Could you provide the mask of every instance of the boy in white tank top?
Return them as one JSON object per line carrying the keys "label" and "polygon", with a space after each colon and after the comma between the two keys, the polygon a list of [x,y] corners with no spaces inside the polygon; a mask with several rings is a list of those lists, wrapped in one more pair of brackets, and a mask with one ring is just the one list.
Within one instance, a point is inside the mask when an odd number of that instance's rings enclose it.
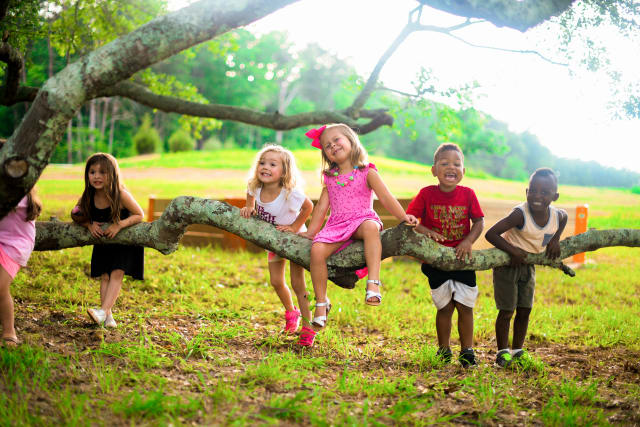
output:
{"label": "boy in white tank top", "polygon": [[[537,253],[546,252],[546,256],[553,259],[560,256],[559,240],[567,222],[567,212],[549,205],[560,197],[557,191],[557,177],[550,168],[539,168],[531,175],[526,193],[527,201],[517,205],[509,215],[498,222],[488,230],[485,236],[487,240],[497,248],[507,252],[511,258],[511,266],[493,268],[494,299],[499,312],[495,323],[498,351],[495,363],[501,367],[505,367],[526,354],[523,349],[533,301],[535,282],[535,266],[523,263],[528,253]],[[512,348],[509,348],[509,337],[510,321],[515,311]]]}

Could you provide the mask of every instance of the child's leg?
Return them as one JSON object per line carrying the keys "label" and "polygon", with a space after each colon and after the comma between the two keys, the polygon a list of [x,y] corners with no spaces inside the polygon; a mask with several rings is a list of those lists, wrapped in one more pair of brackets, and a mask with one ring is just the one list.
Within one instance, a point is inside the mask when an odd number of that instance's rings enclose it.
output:
{"label": "child's leg", "polygon": [[0,265],[0,320],[3,329],[2,333],[2,337],[17,339],[14,323],[14,306],[13,299],[10,293],[10,285],[13,279],[5,269]]}
{"label": "child's leg", "polygon": [[105,294],[104,300],[101,307],[105,314],[109,314],[118,296],[122,286],[124,275],[124,271],[120,269],[116,269],[111,272],[109,276],[109,280]]}
{"label": "child's leg", "polygon": [[[517,307],[514,322],[513,339],[512,344],[514,349],[522,349],[525,340],[528,327],[529,319],[531,311],[531,308]],[[507,332],[508,335],[508,329]]]}
{"label": "child's leg", "polygon": [[285,259],[279,259],[268,262],[270,277],[270,282],[286,311],[293,311],[294,307],[290,291],[285,282]]}
{"label": "child's leg", "polygon": [[449,348],[450,346],[451,325],[453,312],[455,307],[452,299],[447,305],[437,311],[436,318],[436,328],[439,348]]}
{"label": "child's leg", "polygon": [[[380,272],[382,245],[381,246],[379,224],[373,221],[367,220],[362,223],[353,235],[354,238],[363,240],[366,264],[368,269],[368,279],[373,280],[380,280]],[[367,283],[367,290],[370,290],[374,292],[380,292],[378,284]],[[372,302],[377,302],[378,298],[374,296],[367,301]]]}
{"label": "child's leg", "polygon": [[[496,338],[498,350],[507,349],[509,348],[509,344],[508,340],[509,334],[510,322],[513,315],[513,311],[499,310],[498,316],[497,316],[495,324]],[[515,335],[515,329],[514,332]]]}
{"label": "child's leg", "polygon": [[109,274],[107,273],[103,273],[100,278],[100,302],[101,308],[104,304],[105,300],[109,283]]}
{"label": "child's leg", "polygon": [[302,320],[304,325],[309,326],[310,324],[311,316],[309,300],[305,280],[303,267],[292,262],[290,262],[290,269],[291,285],[296,295],[300,311],[302,315]]}
{"label": "child's leg", "polygon": [[[343,244],[343,242],[331,243],[316,242],[312,245],[311,249],[310,268],[316,303],[327,301],[327,286],[328,274],[326,261],[329,256]],[[326,306],[316,306],[314,316],[322,316],[326,315]]]}
{"label": "child's leg", "polygon": [[463,350],[473,347],[473,328],[474,324],[473,317],[473,308],[465,305],[458,302],[454,302],[456,308],[458,312],[458,330],[460,338],[461,349]]}

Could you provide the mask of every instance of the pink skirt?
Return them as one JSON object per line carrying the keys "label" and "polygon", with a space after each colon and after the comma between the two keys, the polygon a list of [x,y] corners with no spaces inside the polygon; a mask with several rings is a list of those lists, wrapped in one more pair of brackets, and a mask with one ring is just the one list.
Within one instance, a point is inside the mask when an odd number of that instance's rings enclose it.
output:
{"label": "pink skirt", "polygon": [[13,280],[20,269],[20,265],[14,261],[11,257],[9,257],[3,249],[1,244],[0,247],[0,265],[9,275]]}

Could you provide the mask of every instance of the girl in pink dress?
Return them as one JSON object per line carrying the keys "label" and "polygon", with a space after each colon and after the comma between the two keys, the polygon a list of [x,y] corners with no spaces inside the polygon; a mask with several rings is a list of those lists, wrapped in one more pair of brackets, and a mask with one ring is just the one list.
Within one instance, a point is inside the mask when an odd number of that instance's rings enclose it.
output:
{"label": "girl in pink dress", "polygon": [[9,212],[4,218],[0,219],[0,322],[2,326],[2,340],[4,345],[14,347],[20,343],[17,337],[14,325],[14,305],[10,290],[10,285],[20,268],[26,266],[34,246],[36,232],[35,227],[35,220],[40,213],[42,207],[33,188],[18,204],[15,209]]}
{"label": "girl in pink dress", "polygon": [[[313,239],[310,268],[316,301],[316,306],[311,328],[303,327],[300,336],[299,344],[303,346],[312,346],[317,331],[325,326],[331,306],[327,293],[327,284],[328,274],[326,260],[332,254],[344,248],[355,239],[363,240],[368,275],[365,304],[379,306],[382,299],[379,289],[381,285],[380,278],[381,248],[380,233],[383,224],[373,209],[373,191],[386,209],[401,221],[415,226],[419,221],[413,216],[406,214],[403,208],[391,194],[372,163],[367,163],[367,154],[356,133],[349,127],[343,124],[332,124],[308,131],[306,135],[313,139],[311,146],[321,149],[323,165],[323,189],[313,212],[308,231],[300,235]],[[332,212],[324,227],[320,230],[329,208]]]}

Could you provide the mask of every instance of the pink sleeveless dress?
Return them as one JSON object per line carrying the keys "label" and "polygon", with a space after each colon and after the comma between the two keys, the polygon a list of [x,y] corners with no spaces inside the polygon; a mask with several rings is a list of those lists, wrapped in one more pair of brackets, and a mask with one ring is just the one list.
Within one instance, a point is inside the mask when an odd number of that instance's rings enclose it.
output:
{"label": "pink sleeveless dress", "polygon": [[[373,191],[367,186],[367,175],[370,167],[377,171],[374,164],[370,163],[369,165],[358,169],[354,174],[354,181],[348,180],[351,173],[342,175],[337,177],[324,175],[323,179],[328,193],[330,204],[330,216],[324,227],[314,238],[313,242],[322,242],[327,243],[346,242],[342,249],[351,243],[351,236],[364,221],[371,220],[377,222],[382,229],[382,223],[379,217],[373,209]],[[346,186],[340,186],[337,181],[346,182]]]}

